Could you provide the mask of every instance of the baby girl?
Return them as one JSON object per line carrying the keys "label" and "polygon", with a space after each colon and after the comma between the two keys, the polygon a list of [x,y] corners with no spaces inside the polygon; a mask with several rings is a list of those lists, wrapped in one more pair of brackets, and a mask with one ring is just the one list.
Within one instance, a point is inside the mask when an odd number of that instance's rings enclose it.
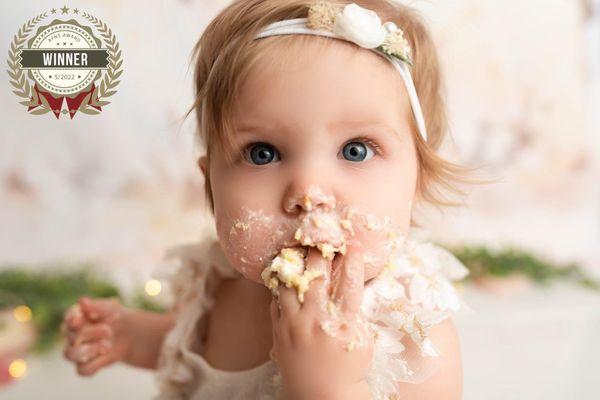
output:
{"label": "baby girl", "polygon": [[116,301],[84,298],[68,312],[64,322],[69,336],[64,356],[76,363],[79,374],[90,375],[117,361],[156,370],[161,399],[459,399],[463,390],[459,341],[450,315],[465,308],[452,281],[463,279],[468,270],[444,248],[408,239],[414,206],[420,202],[436,205],[454,205],[439,188],[461,193],[457,184],[469,181],[470,169],[446,161],[436,153],[447,131],[438,60],[431,36],[414,10],[387,0],[344,1],[270,0],[238,0],[230,4],[209,24],[195,48],[196,116],[206,152],[199,160],[215,228],[213,234],[200,243],[171,249],[168,257],[181,265],[170,278],[176,301],[170,313],[160,314],[124,308]]}

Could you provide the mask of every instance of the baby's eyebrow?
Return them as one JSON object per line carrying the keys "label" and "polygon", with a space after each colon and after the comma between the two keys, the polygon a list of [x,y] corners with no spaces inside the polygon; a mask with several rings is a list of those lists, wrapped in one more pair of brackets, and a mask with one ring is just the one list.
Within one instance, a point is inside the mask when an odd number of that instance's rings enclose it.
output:
{"label": "baby's eyebrow", "polygon": [[[347,129],[360,129],[362,130],[375,129],[384,131],[390,134],[398,135],[398,131],[390,125],[384,122],[364,119],[365,120],[354,119],[356,120],[342,120],[331,123],[326,126],[327,130],[333,134],[342,133]],[[260,124],[247,122],[236,125],[235,131],[241,136],[244,135],[256,133],[260,133],[267,134],[273,132],[280,132],[287,129],[286,127],[275,124],[267,124],[269,123]]]}
{"label": "baby's eyebrow", "polygon": [[344,129],[362,129],[360,130],[374,129],[386,131],[386,132],[391,134],[398,135],[397,130],[388,124],[380,121],[366,120],[345,120],[332,123],[328,125],[328,130],[331,132],[336,132],[341,131]]}
{"label": "baby's eyebrow", "polygon": [[275,124],[262,123],[248,122],[243,122],[235,125],[235,131],[239,133],[261,133],[267,131],[275,130],[285,128],[279,126]]}

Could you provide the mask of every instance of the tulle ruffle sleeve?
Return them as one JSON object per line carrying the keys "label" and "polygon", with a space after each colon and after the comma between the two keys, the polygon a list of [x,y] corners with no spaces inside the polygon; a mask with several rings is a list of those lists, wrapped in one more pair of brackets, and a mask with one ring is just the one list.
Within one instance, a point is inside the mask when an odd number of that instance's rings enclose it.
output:
{"label": "tulle ruffle sleeve", "polygon": [[[397,383],[404,382],[417,384],[424,381],[434,373],[439,366],[437,359],[440,355],[430,338],[430,330],[435,325],[457,313],[471,313],[472,309],[464,303],[457,289],[456,283],[468,275],[468,269],[449,251],[432,243],[421,243],[408,239],[403,245],[396,259],[385,268],[379,275],[366,285],[361,308],[376,334],[372,366],[367,379],[375,400],[383,400],[394,397],[397,392]],[[411,343],[410,349],[402,343]]]}
{"label": "tulle ruffle sleeve", "polygon": [[210,277],[213,273],[218,274],[220,278],[226,278],[238,276],[237,272],[230,267],[224,255],[216,238],[212,236],[208,236],[196,242],[179,245],[167,249],[163,260],[156,271],[155,276],[166,283],[171,295],[173,307],[177,309],[196,298],[206,298],[206,284],[210,284]]}

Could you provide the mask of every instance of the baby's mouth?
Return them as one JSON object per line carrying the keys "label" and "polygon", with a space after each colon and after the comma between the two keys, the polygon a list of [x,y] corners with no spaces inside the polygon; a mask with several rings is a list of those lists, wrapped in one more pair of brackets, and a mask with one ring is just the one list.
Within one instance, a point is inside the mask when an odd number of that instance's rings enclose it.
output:
{"label": "baby's mouth", "polygon": [[318,273],[310,268],[306,262],[308,252],[311,247],[317,249],[331,266],[331,273],[337,270],[341,262],[341,256],[347,252],[346,235],[354,236],[354,232],[351,221],[354,212],[348,211],[343,218],[338,214],[319,209],[302,215],[292,240],[285,241],[277,254],[275,254],[263,271],[262,276],[266,286],[270,288],[276,294],[279,283],[283,283],[288,287],[295,287],[298,292],[298,298],[302,303],[303,294],[311,280],[323,274],[323,270]]}
{"label": "baby's mouth", "polygon": [[[282,250],[288,248],[294,249],[299,251],[303,256],[306,263],[308,253],[310,248],[314,248],[321,252],[322,257],[327,259],[323,254],[323,252],[317,246],[313,245],[302,245],[297,242],[287,245],[283,246]],[[328,262],[332,263],[331,264],[331,272],[337,269],[342,261],[342,255],[344,254],[338,251],[335,251]],[[271,261],[275,258],[277,256],[274,256]],[[277,254],[281,254],[281,251],[280,252]],[[308,267],[308,265],[305,266]]]}
{"label": "baby's mouth", "polygon": [[350,220],[341,218],[336,214],[326,213],[320,210],[316,210],[309,214],[305,214],[301,217],[299,225],[294,233],[293,241],[287,241],[262,272],[261,276],[266,286],[278,297],[279,291],[279,285],[283,284],[287,287],[296,289],[299,302],[302,303],[311,281],[325,274],[323,270],[307,265],[307,255],[311,247],[317,249],[321,254],[331,265],[332,274],[338,269],[341,261],[341,255],[346,254],[346,233],[354,234]]}
{"label": "baby's mouth", "polygon": [[328,261],[333,261],[335,254],[337,253],[346,254],[346,236],[355,234],[351,223],[352,213],[348,212],[346,216],[342,217],[337,213],[324,211],[319,209],[303,215],[297,228],[294,233],[294,239],[300,246],[311,246],[317,248]]}
{"label": "baby's mouth", "polygon": [[[266,287],[270,289],[275,296],[279,296],[279,286],[284,285],[289,288],[294,288],[297,293],[298,301],[303,304],[304,298],[304,294],[309,288],[311,281],[326,274],[324,270],[307,265],[307,258],[309,247],[313,247],[317,248],[317,246],[297,246],[283,248],[273,259],[267,267],[262,271],[261,276]],[[331,256],[331,275],[338,268],[341,261],[341,253],[337,252]]]}

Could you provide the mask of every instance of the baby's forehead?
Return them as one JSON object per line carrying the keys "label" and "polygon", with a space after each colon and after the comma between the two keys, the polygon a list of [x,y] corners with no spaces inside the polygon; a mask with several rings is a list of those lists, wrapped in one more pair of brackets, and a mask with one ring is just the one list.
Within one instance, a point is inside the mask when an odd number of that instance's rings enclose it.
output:
{"label": "baby's forehead", "polygon": [[360,47],[353,43],[343,40],[313,35],[287,35],[270,37],[257,42],[254,68],[250,68],[247,78],[272,80],[273,74],[288,74],[298,70],[302,70],[315,63],[327,65],[330,69],[335,69],[341,72],[351,68],[355,74],[364,72],[368,75],[385,77],[401,86],[402,81],[394,67],[380,53]]}
{"label": "baby's forehead", "polygon": [[241,120],[247,119],[264,120],[282,119],[289,121],[298,118],[317,118],[329,113],[338,120],[363,119],[375,119],[384,113],[389,120],[391,114],[403,116],[409,107],[408,97],[401,78],[389,61],[372,51],[361,48],[351,43],[334,39],[305,35],[269,38],[262,43],[257,57],[238,87],[233,108],[234,119]]}

